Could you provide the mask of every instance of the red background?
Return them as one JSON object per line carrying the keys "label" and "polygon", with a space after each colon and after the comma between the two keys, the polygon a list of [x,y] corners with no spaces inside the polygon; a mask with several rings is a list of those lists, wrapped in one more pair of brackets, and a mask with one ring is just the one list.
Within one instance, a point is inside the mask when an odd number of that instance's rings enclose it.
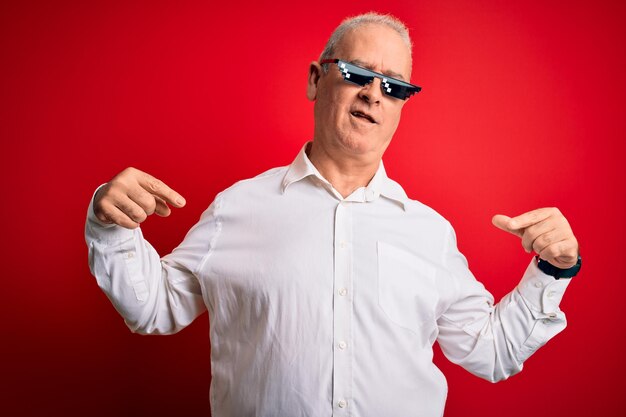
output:
{"label": "red background", "polygon": [[473,271],[498,299],[516,284],[530,258],[515,238],[492,227],[489,218],[497,212],[513,215],[541,206],[557,206],[567,215],[580,241],[585,266],[572,284],[562,304],[570,326],[527,362],[523,373],[494,386],[447,362],[438,351],[436,360],[450,381],[446,416],[621,416],[626,414],[624,295],[626,84],[626,7],[624,1],[526,2],[482,1],[349,1],[325,0],[301,3],[120,1],[54,2],[4,1],[0,7],[0,91],[2,266],[1,414],[8,416],[208,415],[209,349],[206,315],[178,335],[166,337],[132,336],[89,274],[83,232],[85,212],[93,190],[126,166],[136,166],[163,179],[187,198],[188,206],[168,219],[149,219],[144,232],[162,254],[172,249],[218,192],[238,180],[291,161],[305,140],[312,138],[312,104],[304,98],[307,64],[318,56],[331,31],[344,16],[371,10],[394,13],[407,22],[415,42],[413,81],[425,89],[404,107],[403,121],[385,158],[388,174],[402,184],[410,196],[435,208],[452,222]]}

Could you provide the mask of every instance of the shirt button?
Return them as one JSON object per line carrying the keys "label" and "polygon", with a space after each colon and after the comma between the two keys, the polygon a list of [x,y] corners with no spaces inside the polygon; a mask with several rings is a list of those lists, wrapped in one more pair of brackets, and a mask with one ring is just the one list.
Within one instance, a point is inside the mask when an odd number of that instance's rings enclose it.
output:
{"label": "shirt button", "polygon": [[538,288],[542,288],[543,286],[543,285],[540,281],[536,281],[534,284],[535,287]]}
{"label": "shirt button", "polygon": [[551,291],[547,294],[547,296],[549,299],[553,299],[555,295],[555,292]]}
{"label": "shirt button", "polygon": [[345,296],[347,293],[347,289],[345,288],[341,288],[339,291],[339,295],[341,296]]}
{"label": "shirt button", "polygon": [[347,407],[347,402],[345,400],[341,400],[338,402],[338,406],[341,408],[343,408]]}
{"label": "shirt button", "polygon": [[341,350],[342,350],[346,349],[347,345],[348,344],[344,341],[340,341],[338,345]]}

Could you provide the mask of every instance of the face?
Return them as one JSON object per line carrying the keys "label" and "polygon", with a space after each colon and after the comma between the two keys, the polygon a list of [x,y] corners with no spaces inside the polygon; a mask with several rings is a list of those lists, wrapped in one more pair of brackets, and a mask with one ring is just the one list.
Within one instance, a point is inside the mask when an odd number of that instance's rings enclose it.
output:
{"label": "face", "polygon": [[[371,83],[363,87],[345,82],[335,64],[329,64],[328,72],[324,73],[319,63],[313,62],[310,68],[307,95],[309,99],[314,100],[315,125],[314,142],[316,146],[323,146],[327,154],[379,160],[388,146],[400,120],[401,110],[406,101],[383,95],[380,85],[381,80],[377,78]],[[345,34],[337,46],[334,57],[404,81],[410,82],[411,64],[410,51],[398,33],[385,25],[365,25]]]}

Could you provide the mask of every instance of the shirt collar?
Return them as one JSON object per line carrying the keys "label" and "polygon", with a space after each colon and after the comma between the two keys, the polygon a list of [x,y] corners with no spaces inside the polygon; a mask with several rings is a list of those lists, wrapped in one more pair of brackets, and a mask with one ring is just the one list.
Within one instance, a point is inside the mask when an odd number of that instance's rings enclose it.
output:
{"label": "shirt collar", "polygon": [[302,148],[288,169],[283,179],[282,186],[282,193],[284,194],[291,184],[305,179],[309,177],[313,177],[313,181],[317,181],[332,191],[338,199],[347,201],[362,202],[367,202],[374,201],[381,195],[398,203],[402,206],[404,210],[408,210],[408,197],[400,185],[394,181],[388,178],[382,160],[376,173],[372,179],[366,187],[361,187],[344,199],[321,174],[309,159],[306,153],[307,148],[311,142],[307,142]]}

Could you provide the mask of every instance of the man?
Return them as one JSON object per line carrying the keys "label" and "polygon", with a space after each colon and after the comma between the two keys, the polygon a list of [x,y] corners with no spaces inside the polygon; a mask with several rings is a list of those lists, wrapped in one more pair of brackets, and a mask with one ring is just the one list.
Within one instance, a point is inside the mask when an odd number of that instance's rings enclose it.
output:
{"label": "man", "polygon": [[207,308],[210,318],[212,368],[211,405],[213,416],[440,416],[443,412],[447,390],[444,375],[432,364],[432,345],[437,340],[446,356],[478,376],[497,382],[521,370],[523,361],[565,326],[565,318],[558,306],[569,279],[579,269],[578,244],[566,220],[557,209],[539,209],[514,218],[495,216],[494,225],[521,237],[524,249],[537,252],[542,260],[533,259],[519,285],[494,308],[492,296],[471,276],[464,257],[457,251],[453,227],[431,209],[408,198],[400,186],[386,176],[381,159],[398,125],[405,100],[420,88],[409,84],[412,64],[410,40],[404,24],[389,16],[367,14],[344,21],[333,34],[320,59],[309,66],[307,97],[314,101],[315,135],[291,164],[238,183],[218,195],[178,248],[160,260],[137,226],[151,214],[170,215],[168,204],[181,208],[186,202],[179,194],[147,174],[129,167],[97,191],[88,215],[86,234],[93,274],[133,332],[163,334],[178,332]]}

